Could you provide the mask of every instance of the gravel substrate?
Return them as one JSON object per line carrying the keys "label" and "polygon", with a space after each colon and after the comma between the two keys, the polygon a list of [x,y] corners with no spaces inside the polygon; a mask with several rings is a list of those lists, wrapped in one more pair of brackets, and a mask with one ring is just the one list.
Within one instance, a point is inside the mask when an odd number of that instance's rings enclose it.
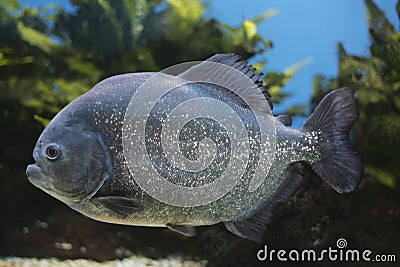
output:
{"label": "gravel substrate", "polygon": [[182,258],[178,257],[170,257],[163,259],[152,259],[141,256],[131,256],[131,257],[120,260],[107,261],[103,262],[98,262],[90,260],[83,259],[65,260],[61,260],[53,258],[49,259],[26,258],[14,257],[9,257],[0,259],[0,267],[70,267],[83,267],[87,266],[94,267],[150,267],[154,266],[155,267],[201,267],[206,266],[206,262],[197,262],[190,260],[186,260]]}

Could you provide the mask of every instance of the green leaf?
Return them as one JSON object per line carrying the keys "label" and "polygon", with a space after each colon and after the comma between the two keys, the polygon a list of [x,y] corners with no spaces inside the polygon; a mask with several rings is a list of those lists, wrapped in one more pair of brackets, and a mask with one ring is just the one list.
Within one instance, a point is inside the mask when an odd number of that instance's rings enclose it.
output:
{"label": "green leaf", "polygon": [[172,8],[173,13],[171,15],[171,20],[174,21],[181,30],[188,30],[189,27],[194,24],[200,20],[204,11],[204,7],[202,3],[198,0],[167,0],[168,3]]}
{"label": "green leaf", "polygon": [[67,80],[60,78],[55,80],[55,84],[64,94],[66,102],[70,102],[84,93],[89,90],[88,86],[86,86],[80,81],[75,81]]}
{"label": "green leaf", "polygon": [[253,22],[249,20],[245,20],[243,23],[243,28],[246,40],[247,39],[252,39],[256,36],[257,32],[257,28],[256,23]]}
{"label": "green leaf", "polygon": [[368,28],[373,30],[379,33],[379,34],[382,38],[387,39],[385,38],[391,39],[391,35],[394,31],[394,27],[391,24],[387,19],[382,11],[376,6],[372,0],[364,0],[365,2],[367,14],[367,18]]}
{"label": "green leaf", "polygon": [[78,73],[89,78],[94,81],[98,80],[100,76],[101,72],[100,71],[92,62],[86,61],[78,57],[70,57],[66,59],[66,61],[70,69],[73,70]]}
{"label": "green leaf", "polygon": [[34,119],[40,123],[41,123],[42,126],[45,127],[48,125],[51,120],[47,118],[45,118],[37,114],[34,114]]}
{"label": "green leaf", "polygon": [[11,13],[19,8],[19,4],[18,1],[14,0],[2,0],[0,3],[0,7],[4,7],[7,11],[9,13]]}
{"label": "green leaf", "polygon": [[394,188],[396,184],[396,180],[395,176],[386,171],[381,169],[382,168],[378,168],[368,165],[364,167],[365,173],[371,175],[375,177],[383,184],[391,188]]}
{"label": "green leaf", "polygon": [[97,1],[99,5],[100,6],[101,6],[105,13],[109,16],[115,16],[115,14],[114,10],[106,0],[97,0]]}
{"label": "green leaf", "polygon": [[129,0],[124,0],[124,6],[130,20],[131,30],[131,35],[135,41],[137,39],[144,28],[143,21],[146,16],[148,13],[148,4],[146,0],[137,0],[133,1]]}
{"label": "green leaf", "polygon": [[219,22],[218,24],[221,29],[225,34],[225,43],[230,43],[237,47],[241,47],[247,53],[251,55],[258,54],[264,52],[272,46],[272,42],[267,38],[258,34],[257,29],[257,23],[258,23],[274,14],[276,11],[268,11],[255,18],[243,21],[241,25],[237,27],[233,27],[229,25]]}
{"label": "green leaf", "polygon": [[32,46],[35,46],[39,48],[43,51],[49,54],[49,53],[53,52],[56,47],[58,47],[58,44],[51,40],[50,37],[32,28],[28,27],[26,27],[23,23],[19,21],[17,24],[17,28],[21,38]]}
{"label": "green leaf", "polygon": [[400,1],[398,1],[396,7],[396,11],[399,18],[400,20]]}
{"label": "green leaf", "polygon": [[254,23],[257,24],[277,14],[278,14],[278,10],[274,9],[269,9],[271,10],[268,10],[262,14],[250,20]]}
{"label": "green leaf", "polygon": [[286,77],[291,78],[295,72],[296,72],[301,68],[306,66],[307,65],[312,63],[313,59],[312,57],[309,57],[301,61],[296,63],[289,67],[284,70],[284,72],[283,72]]}
{"label": "green leaf", "polygon": [[252,64],[252,67],[256,69],[256,73],[257,73],[261,72],[264,67],[265,67],[266,63],[266,61],[258,61],[260,62],[256,62]]}

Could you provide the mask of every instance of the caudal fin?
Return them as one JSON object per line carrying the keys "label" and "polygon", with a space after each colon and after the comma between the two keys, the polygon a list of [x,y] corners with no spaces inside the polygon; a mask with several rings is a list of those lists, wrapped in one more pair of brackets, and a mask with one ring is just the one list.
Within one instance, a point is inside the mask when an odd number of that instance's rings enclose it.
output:
{"label": "caudal fin", "polygon": [[349,134],[350,129],[358,117],[358,113],[357,102],[354,98],[354,94],[350,89],[342,88],[334,91],[325,96],[299,131],[303,132],[318,131],[322,133],[323,142],[322,147],[322,160],[310,166],[314,171],[337,192],[344,193],[353,191],[361,181],[363,169],[361,161],[356,152],[352,149]]}

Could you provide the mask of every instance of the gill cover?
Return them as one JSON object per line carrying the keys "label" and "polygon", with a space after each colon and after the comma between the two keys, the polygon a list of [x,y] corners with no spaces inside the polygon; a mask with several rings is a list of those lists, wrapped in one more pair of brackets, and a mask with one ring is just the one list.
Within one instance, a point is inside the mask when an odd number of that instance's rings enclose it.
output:
{"label": "gill cover", "polygon": [[43,132],[38,141],[34,152],[37,168],[29,173],[27,169],[27,174],[33,184],[55,197],[69,205],[73,205],[89,199],[94,195],[108,178],[111,171],[111,158],[99,134],[84,127],[78,121],[60,123],[55,119],[46,128]]}

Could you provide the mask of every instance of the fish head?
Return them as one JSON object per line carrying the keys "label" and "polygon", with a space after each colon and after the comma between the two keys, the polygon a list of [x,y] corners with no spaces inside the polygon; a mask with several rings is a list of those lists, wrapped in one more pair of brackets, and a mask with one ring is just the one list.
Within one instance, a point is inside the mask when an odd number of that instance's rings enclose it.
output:
{"label": "fish head", "polygon": [[71,207],[78,204],[94,195],[104,182],[108,176],[111,166],[109,157],[99,134],[91,130],[82,123],[78,121],[60,122],[54,119],[43,131],[37,142],[33,152],[33,156],[35,163],[28,166],[26,172],[28,179],[32,184],[65,203]]}

